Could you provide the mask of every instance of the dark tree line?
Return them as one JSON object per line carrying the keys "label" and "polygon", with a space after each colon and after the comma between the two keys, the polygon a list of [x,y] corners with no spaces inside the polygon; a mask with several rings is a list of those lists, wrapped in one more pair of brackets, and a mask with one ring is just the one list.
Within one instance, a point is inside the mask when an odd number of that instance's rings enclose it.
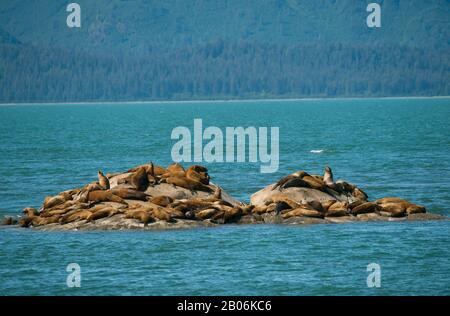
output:
{"label": "dark tree line", "polygon": [[144,56],[131,56],[124,54],[91,54],[81,51],[37,47],[15,43],[0,45],[0,102],[45,101],[142,100],[228,98],[292,97],[375,96],[446,95],[450,95],[450,51],[394,45],[358,45],[352,46],[332,43],[291,45],[244,42],[227,43],[219,41],[198,46],[187,47],[183,49],[163,51],[149,48]]}

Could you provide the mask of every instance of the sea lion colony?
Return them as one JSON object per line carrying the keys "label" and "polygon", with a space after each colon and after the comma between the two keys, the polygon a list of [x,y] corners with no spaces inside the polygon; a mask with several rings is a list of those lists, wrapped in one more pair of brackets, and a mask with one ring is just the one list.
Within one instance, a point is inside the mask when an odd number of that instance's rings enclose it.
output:
{"label": "sea lion colony", "polygon": [[[331,169],[327,165],[323,176],[311,175],[304,171],[298,171],[285,177],[252,195],[250,204],[241,203],[231,198],[218,186],[211,183],[207,168],[199,165],[193,165],[186,169],[178,163],[171,164],[166,168],[149,163],[135,167],[123,173],[105,175],[98,170],[98,180],[76,189],[64,191],[54,196],[46,197],[40,209],[27,207],[23,210],[24,214],[17,223],[22,227],[51,225],[63,225],[75,222],[93,223],[104,218],[117,217],[124,221],[129,220],[137,221],[146,226],[150,223],[163,221],[170,223],[184,220],[201,221],[218,224],[234,222],[250,223],[265,222],[267,217],[277,218],[281,221],[293,218],[317,218],[322,219],[342,217],[355,218],[372,214],[384,217],[405,217],[411,214],[427,212],[424,207],[399,198],[389,197],[371,201],[363,190],[345,181],[334,181]],[[16,222],[10,217],[4,219],[3,224],[10,225]]]}

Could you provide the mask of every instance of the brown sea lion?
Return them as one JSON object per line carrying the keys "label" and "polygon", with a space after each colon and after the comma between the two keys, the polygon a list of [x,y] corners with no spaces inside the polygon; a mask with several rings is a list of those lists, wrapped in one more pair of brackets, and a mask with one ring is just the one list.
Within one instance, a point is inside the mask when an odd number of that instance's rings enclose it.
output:
{"label": "brown sea lion", "polygon": [[289,205],[291,209],[294,209],[301,206],[300,203],[298,203],[295,201],[291,199],[286,195],[282,193],[277,193],[269,198],[266,202],[266,204],[268,204],[280,202],[284,202]]}
{"label": "brown sea lion", "polygon": [[136,171],[140,168],[145,168],[147,172],[148,173],[154,176],[160,176],[167,172],[163,167],[156,165],[153,164],[153,162],[150,162],[150,163],[142,165],[137,166],[131,169],[127,170],[127,173],[132,173]]}
{"label": "brown sea lion", "polygon": [[319,201],[312,201],[305,203],[307,204],[313,208],[313,209],[318,211],[321,212],[325,212],[325,210],[322,205]]}
{"label": "brown sea lion", "polygon": [[60,215],[56,214],[49,217],[39,217],[37,216],[32,219],[32,225],[35,226],[41,226],[56,223],[58,223],[60,218]]}
{"label": "brown sea lion", "polygon": [[26,228],[30,226],[32,222],[33,217],[25,216],[20,218],[18,223],[20,227]]}
{"label": "brown sea lion", "polygon": [[243,213],[241,208],[239,207],[232,207],[234,208],[230,208],[223,211],[224,213],[223,218],[225,223],[228,223],[233,222],[237,220],[241,217]]}
{"label": "brown sea lion", "polygon": [[220,187],[216,187],[215,192],[214,190],[213,198],[218,199],[222,199],[222,189]]}
{"label": "brown sea lion", "polygon": [[328,209],[325,213],[325,217],[339,217],[348,215],[347,210],[343,209]]}
{"label": "brown sea lion", "polygon": [[195,218],[202,220],[208,219],[212,217],[220,211],[214,208],[208,208],[203,210],[202,210],[195,213]]}
{"label": "brown sea lion", "polygon": [[331,168],[328,166],[326,166],[324,171],[323,180],[323,181],[328,187],[333,188],[335,187],[335,184],[333,178],[333,174]]}
{"label": "brown sea lion", "polygon": [[348,203],[343,201],[336,201],[327,208],[327,212],[328,211],[332,212],[330,211],[336,212],[340,211],[340,212],[344,211],[347,212],[348,208]]}
{"label": "brown sea lion", "polygon": [[322,206],[322,207],[324,210],[328,210],[330,206],[336,202],[336,200],[326,200],[328,201],[321,202]]}
{"label": "brown sea lion", "polygon": [[309,176],[306,176],[302,177],[302,180],[307,183],[310,188],[322,191],[325,189],[325,185],[324,183],[319,181],[318,179],[308,175]]}
{"label": "brown sea lion", "polygon": [[167,207],[163,209],[169,214],[171,218],[180,219],[186,218],[185,213],[179,210],[172,208],[167,208]]}
{"label": "brown sea lion", "polygon": [[22,213],[25,214],[25,215],[30,217],[39,216],[39,211],[38,213],[37,209],[29,207],[27,207],[23,209]]}
{"label": "brown sea lion", "polygon": [[413,214],[422,213],[426,213],[426,208],[424,206],[415,204],[410,204],[406,209],[407,214]]}
{"label": "brown sea lion", "polygon": [[2,221],[0,225],[5,225],[3,226],[9,225],[13,225],[18,222],[10,216],[7,216],[3,218]]}
{"label": "brown sea lion", "polygon": [[386,198],[377,199],[375,202],[375,203],[380,204],[393,203],[406,202],[410,203],[409,202],[403,199],[396,197],[384,197]]}
{"label": "brown sea lion", "polygon": [[141,191],[145,191],[147,188],[149,184],[146,168],[142,167],[136,170],[130,177],[130,183],[136,190]]}
{"label": "brown sea lion", "polygon": [[154,219],[148,211],[140,209],[137,210],[128,212],[127,213],[125,217],[125,218],[129,218],[136,219],[141,222],[144,223],[144,226],[147,226],[149,222],[153,222],[155,220]]}
{"label": "brown sea lion", "polygon": [[88,201],[97,202],[109,202],[107,201],[114,202],[123,204],[127,204],[122,198],[116,195],[115,195],[108,190],[107,191],[99,190],[95,190],[97,191],[92,191],[88,193]]}
{"label": "brown sea lion", "polygon": [[252,213],[257,214],[263,214],[267,212],[267,210],[268,206],[266,205],[260,205],[256,206],[252,209]]}
{"label": "brown sea lion", "polygon": [[163,207],[167,207],[169,204],[173,203],[173,199],[171,197],[167,196],[155,196],[157,197],[153,197],[149,200],[150,202]]}
{"label": "brown sea lion", "polygon": [[159,220],[163,220],[167,222],[173,222],[173,219],[168,212],[161,208],[155,208],[151,210],[150,213],[152,217]]}
{"label": "brown sea lion", "polygon": [[98,182],[101,188],[105,190],[111,189],[110,188],[110,182],[108,178],[103,174],[101,170],[98,170]]}
{"label": "brown sea lion", "polygon": [[76,221],[83,220],[87,220],[92,214],[93,213],[87,210],[79,210],[81,211],[72,212],[74,213],[71,212],[61,217],[60,216],[59,223],[64,224],[70,223]]}
{"label": "brown sea lion", "polygon": [[315,210],[313,210],[306,208],[301,207],[290,211],[281,215],[283,219],[286,219],[292,217],[299,217],[303,216],[306,217],[323,218],[324,216],[322,213]]}
{"label": "brown sea lion", "polygon": [[171,176],[167,178],[166,177],[166,182],[173,185],[185,188],[191,191],[199,190],[200,191],[210,192],[214,191],[211,188],[204,184],[200,182],[184,177],[177,177]]}
{"label": "brown sea lion", "polygon": [[352,196],[353,196],[359,200],[366,201],[367,201],[368,197],[368,195],[362,190],[356,187],[355,187],[352,192]]}
{"label": "brown sea lion", "polygon": [[354,207],[351,211],[351,213],[354,215],[369,213],[371,213],[375,212],[379,210],[379,207],[377,203],[371,202],[366,202]]}
{"label": "brown sea lion", "polygon": [[121,210],[111,207],[106,207],[102,209],[94,212],[92,212],[91,216],[87,218],[87,222],[90,222],[99,219],[107,217],[110,217],[116,214],[121,213]]}
{"label": "brown sea lion", "polygon": [[390,203],[377,204],[380,206],[382,212],[387,213],[389,213],[391,217],[401,217],[406,216],[406,211],[407,205],[402,202],[398,203],[392,202]]}
{"label": "brown sea lion", "polygon": [[68,195],[58,195],[54,196],[49,196],[44,199],[43,208],[44,210],[47,209],[51,208],[57,205],[62,204],[67,201],[68,197]]}
{"label": "brown sea lion", "polygon": [[123,199],[132,199],[136,200],[147,201],[148,197],[149,197],[146,193],[132,189],[124,188],[115,188],[108,191],[112,192],[111,193],[122,198]]}
{"label": "brown sea lion", "polygon": [[285,189],[291,187],[304,187],[308,188],[309,187],[308,183],[303,180],[303,179],[296,177],[294,177],[285,182],[282,186],[279,186],[283,189]]}
{"label": "brown sea lion", "polygon": [[289,181],[290,180],[297,178],[302,178],[305,176],[309,175],[309,174],[302,170],[296,172],[282,178],[272,187],[272,190],[274,190],[278,188],[279,187],[283,187],[285,183]]}
{"label": "brown sea lion", "polygon": [[209,183],[210,178],[208,174],[207,168],[204,167],[199,165],[191,165],[186,171],[185,176],[190,179],[197,181],[206,185],[210,184]]}

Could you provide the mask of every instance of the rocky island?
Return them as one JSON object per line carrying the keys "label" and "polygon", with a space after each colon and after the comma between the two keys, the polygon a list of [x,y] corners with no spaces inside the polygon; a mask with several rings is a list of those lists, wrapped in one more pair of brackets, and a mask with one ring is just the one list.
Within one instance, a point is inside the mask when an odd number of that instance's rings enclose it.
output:
{"label": "rocky island", "polygon": [[249,204],[238,201],[225,192],[221,187],[211,182],[207,168],[199,165],[192,165],[186,169],[178,163],[171,164],[166,168],[149,163],[130,169],[125,172],[105,175],[99,170],[98,180],[82,187],[61,192],[54,196],[46,197],[39,209],[28,207],[23,210],[24,215],[20,218],[6,217],[2,220],[4,225],[16,225],[43,230],[117,230],[146,229],[169,229],[199,227],[209,227],[228,223],[245,224],[270,223],[295,224],[336,223],[370,221],[415,220],[446,219],[445,216],[427,213],[425,207],[397,197],[388,197],[369,202],[368,196],[362,189],[346,181],[334,181],[331,169],[327,165],[323,175],[311,175],[304,171],[297,171],[262,189],[251,196]]}

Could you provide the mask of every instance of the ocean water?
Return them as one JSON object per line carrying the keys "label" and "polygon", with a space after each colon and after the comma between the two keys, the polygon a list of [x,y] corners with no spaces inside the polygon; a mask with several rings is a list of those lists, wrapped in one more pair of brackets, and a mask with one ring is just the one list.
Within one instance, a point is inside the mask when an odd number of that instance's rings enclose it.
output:
{"label": "ocean water", "polygon": [[[122,171],[150,160],[162,165],[171,164],[172,130],[178,126],[186,126],[193,132],[194,118],[203,119],[203,128],[215,125],[224,131],[226,127],[280,127],[280,164],[278,172],[262,175],[259,163],[202,163],[209,167],[212,180],[236,198],[248,201],[251,194],[287,174],[301,169],[320,174],[327,163],[331,166],[337,179],[342,178],[360,186],[374,199],[385,196],[398,196],[426,206],[429,212],[449,215],[450,193],[450,99],[387,99],[347,100],[332,100],[158,103],[144,104],[85,104],[0,106],[0,216],[18,214],[24,206],[40,206],[44,197],[95,180],[98,168],[108,172]],[[44,232],[8,227],[0,227],[0,295],[216,295],[450,295],[450,221],[429,221],[300,226],[264,225],[229,225],[216,228],[170,231],[136,232]],[[72,262],[81,265],[81,288],[68,288],[66,266]],[[367,266],[372,262],[381,266],[381,288],[367,288]]]}

